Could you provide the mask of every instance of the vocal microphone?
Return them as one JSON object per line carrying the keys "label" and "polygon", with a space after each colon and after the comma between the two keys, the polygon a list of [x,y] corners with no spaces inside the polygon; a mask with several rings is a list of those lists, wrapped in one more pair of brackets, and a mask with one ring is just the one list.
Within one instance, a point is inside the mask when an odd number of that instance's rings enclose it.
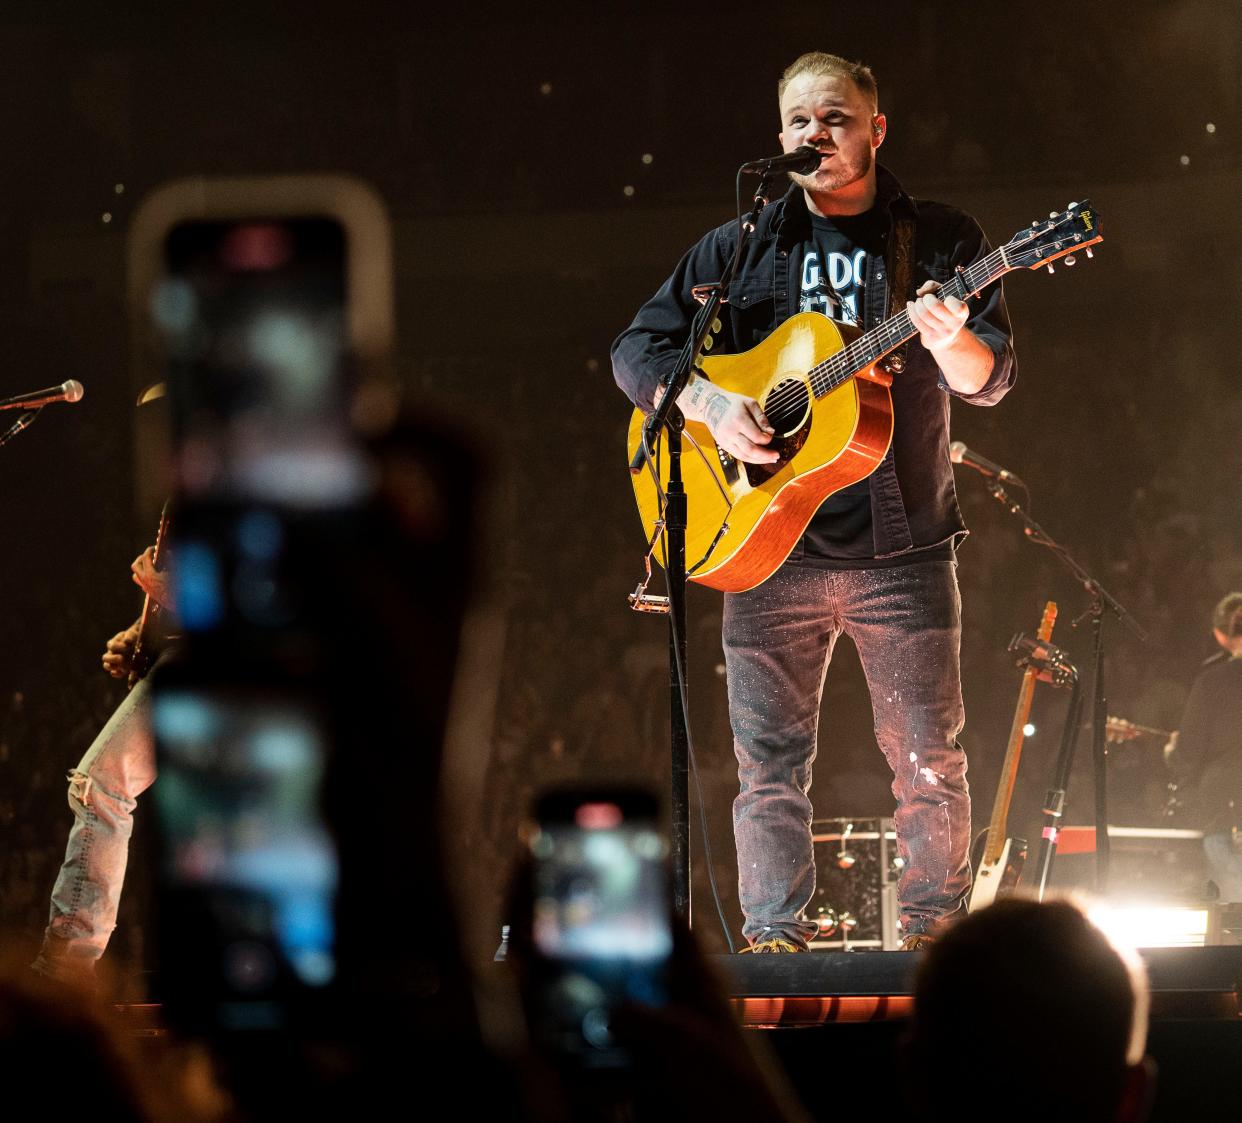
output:
{"label": "vocal microphone", "polygon": [[61,401],[72,403],[79,401],[84,396],[84,388],[78,380],[71,379],[58,386],[24,394],[0,401],[0,410],[19,409],[33,409]]}
{"label": "vocal microphone", "polygon": [[769,175],[787,172],[810,174],[817,169],[824,154],[809,145],[802,145],[792,152],[769,158],[752,161],[742,165],[741,170]]}
{"label": "vocal microphone", "polygon": [[1015,483],[1022,487],[1026,486],[1017,475],[972,451],[962,441],[953,441],[949,447],[950,460],[956,464],[964,464],[987,476],[1003,481]]}

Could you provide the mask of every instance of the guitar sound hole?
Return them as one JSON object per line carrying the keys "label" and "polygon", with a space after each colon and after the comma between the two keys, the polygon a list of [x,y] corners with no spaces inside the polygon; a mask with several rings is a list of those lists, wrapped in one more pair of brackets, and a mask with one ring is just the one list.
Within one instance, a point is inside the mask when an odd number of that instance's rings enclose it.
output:
{"label": "guitar sound hole", "polygon": [[799,430],[807,416],[809,405],[809,397],[808,388],[804,382],[796,379],[787,379],[774,386],[763,405],[766,416],[780,438],[789,438]]}
{"label": "guitar sound hole", "polygon": [[776,432],[768,446],[780,454],[779,460],[770,464],[746,464],[745,468],[750,486],[757,486],[768,479],[788,463],[803,445],[809,435],[811,419],[809,389],[803,381],[791,378],[783,380],[773,387],[762,404],[766,416]]}

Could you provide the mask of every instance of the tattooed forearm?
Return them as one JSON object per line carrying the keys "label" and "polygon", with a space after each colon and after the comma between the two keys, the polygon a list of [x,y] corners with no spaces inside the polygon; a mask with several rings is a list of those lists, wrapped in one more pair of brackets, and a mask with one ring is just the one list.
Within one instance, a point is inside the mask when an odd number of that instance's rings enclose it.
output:
{"label": "tattooed forearm", "polygon": [[722,419],[729,406],[728,398],[720,391],[714,391],[708,396],[704,410],[704,419],[709,428],[714,428]]}
{"label": "tattooed forearm", "polygon": [[697,376],[690,389],[685,403],[688,408],[697,408],[700,403],[711,388],[711,383],[705,379]]}

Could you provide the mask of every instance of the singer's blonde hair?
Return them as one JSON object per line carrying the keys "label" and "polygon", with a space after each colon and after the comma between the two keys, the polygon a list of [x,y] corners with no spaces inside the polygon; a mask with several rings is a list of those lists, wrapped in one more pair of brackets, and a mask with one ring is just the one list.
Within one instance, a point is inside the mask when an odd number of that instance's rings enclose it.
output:
{"label": "singer's blonde hair", "polygon": [[876,81],[870,68],[860,62],[853,62],[833,54],[822,52],[807,52],[787,67],[778,83],[778,106],[789,83],[804,74],[845,77],[850,79],[871,103],[874,111],[878,106],[878,89]]}

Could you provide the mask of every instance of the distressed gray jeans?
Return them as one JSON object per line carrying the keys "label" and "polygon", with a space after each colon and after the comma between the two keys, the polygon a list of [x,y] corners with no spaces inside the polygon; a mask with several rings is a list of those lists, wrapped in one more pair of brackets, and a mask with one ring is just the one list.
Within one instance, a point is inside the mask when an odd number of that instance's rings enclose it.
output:
{"label": "distressed gray jeans", "polygon": [[114,927],[127,863],[133,811],[138,796],[152,784],[157,773],[151,727],[149,685],[144,679],[124,699],[75,768],[69,771],[68,801],[74,815],[64,859],[52,892],[49,921],[43,950],[33,966],[42,973],[65,978],[77,977],[102,957]]}
{"label": "distressed gray jeans", "polygon": [[904,863],[898,886],[902,933],[923,933],[961,906],[969,888],[970,805],[965,756],[956,739],[965,722],[960,682],[960,602],[954,561],[943,560],[864,570],[830,570],[787,564],[757,589],[725,596],[723,636],[731,720],[741,788],[733,808],[744,934],[751,943],[779,936],[803,946],[817,928],[804,914],[815,888],[809,793],[824,680],[836,640],[843,631],[857,647],[870,691],[876,738],[892,772],[898,852]]}

